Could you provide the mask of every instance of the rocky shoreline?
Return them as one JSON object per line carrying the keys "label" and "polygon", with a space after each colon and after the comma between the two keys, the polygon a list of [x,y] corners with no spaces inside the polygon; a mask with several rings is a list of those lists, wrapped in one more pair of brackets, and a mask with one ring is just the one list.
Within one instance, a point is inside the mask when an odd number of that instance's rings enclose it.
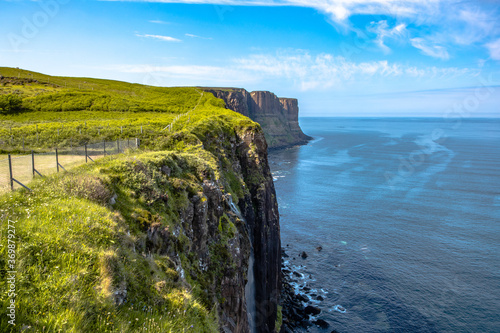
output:
{"label": "rocky shoreline", "polygon": [[[307,330],[313,326],[326,330],[330,328],[330,324],[321,318],[321,303],[327,296],[323,290],[319,291],[311,288],[309,284],[314,278],[310,275],[305,274],[300,271],[306,266],[300,264],[297,260],[303,260],[307,259],[307,253],[303,252],[292,258],[287,254],[285,249],[282,247],[282,286],[281,301],[283,322],[280,333],[292,333],[298,330]],[[328,332],[337,333],[334,329]],[[321,247],[316,250],[320,251]]]}

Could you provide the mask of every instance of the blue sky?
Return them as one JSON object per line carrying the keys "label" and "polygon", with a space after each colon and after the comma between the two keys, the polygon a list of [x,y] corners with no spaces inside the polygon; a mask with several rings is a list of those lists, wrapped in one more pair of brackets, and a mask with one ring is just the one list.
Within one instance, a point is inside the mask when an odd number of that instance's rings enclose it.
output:
{"label": "blue sky", "polygon": [[163,86],[219,86],[242,87],[248,90],[271,90],[281,97],[298,97],[302,116],[421,116],[500,117],[500,4],[493,0],[398,0],[200,0],[150,1],[0,0],[0,65],[18,67],[55,75],[98,77]]}

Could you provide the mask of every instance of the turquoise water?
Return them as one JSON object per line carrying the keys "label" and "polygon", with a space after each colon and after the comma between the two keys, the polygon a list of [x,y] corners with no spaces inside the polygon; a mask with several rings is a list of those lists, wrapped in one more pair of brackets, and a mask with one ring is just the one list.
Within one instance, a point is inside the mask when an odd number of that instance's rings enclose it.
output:
{"label": "turquoise water", "polygon": [[[322,309],[320,317],[330,323],[332,329],[342,332],[500,332],[500,120],[471,119],[449,122],[442,119],[338,118],[302,118],[301,123],[304,132],[315,138],[308,145],[271,153],[270,158],[280,208],[282,244],[291,256],[287,259],[305,276],[298,287],[306,285],[325,297],[324,301],[316,302]],[[298,258],[299,251],[307,251],[308,259]],[[323,332],[313,327],[310,332]]]}

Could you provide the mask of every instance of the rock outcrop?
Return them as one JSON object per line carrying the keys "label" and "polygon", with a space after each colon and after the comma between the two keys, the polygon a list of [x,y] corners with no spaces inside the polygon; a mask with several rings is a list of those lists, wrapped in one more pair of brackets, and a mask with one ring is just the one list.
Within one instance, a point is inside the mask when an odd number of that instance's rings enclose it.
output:
{"label": "rock outcrop", "polygon": [[297,99],[291,98],[278,98],[274,93],[266,91],[254,91],[250,93],[244,89],[236,88],[203,88],[207,91],[212,93],[218,98],[224,100],[227,108],[247,116],[261,125],[263,129],[270,149],[278,149],[307,143],[311,138],[303,133],[299,125],[298,118],[299,109]]}

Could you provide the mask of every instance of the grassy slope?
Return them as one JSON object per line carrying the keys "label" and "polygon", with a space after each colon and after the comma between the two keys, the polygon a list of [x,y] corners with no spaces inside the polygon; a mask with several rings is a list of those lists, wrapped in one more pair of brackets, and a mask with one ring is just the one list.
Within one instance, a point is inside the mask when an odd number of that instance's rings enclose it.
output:
{"label": "grassy slope", "polygon": [[[174,268],[173,259],[165,254],[147,252],[147,228],[157,223],[168,231],[180,226],[179,210],[187,205],[187,198],[201,191],[200,183],[205,176],[217,180],[237,199],[243,191],[241,181],[223,167],[231,161],[225,161],[224,152],[202,148],[206,139],[249,129],[259,129],[259,125],[236,113],[222,108],[223,104],[210,94],[205,94],[197,108],[176,122],[173,132],[160,131],[169,123],[176,112],[171,110],[165,113],[129,112],[122,113],[89,111],[58,112],[32,112],[0,117],[4,128],[7,124],[24,133],[26,140],[36,148],[46,148],[46,143],[37,143],[30,139],[35,122],[50,137],[66,145],[69,137],[75,138],[73,123],[80,124],[86,120],[103,127],[108,122],[131,122],[149,119],[152,123],[143,137],[143,151],[103,159],[96,163],[78,167],[67,173],[47,177],[32,183],[33,193],[22,190],[0,196],[1,231],[4,236],[0,245],[0,311],[5,314],[9,299],[6,292],[7,250],[7,220],[16,221],[17,323],[33,327],[36,331],[95,332],[180,332],[184,331],[218,332],[217,315],[213,308],[213,295],[207,294],[207,287],[221,279],[220,264],[214,260],[206,272],[201,272],[196,259],[188,254],[189,240],[181,234],[171,239],[171,245],[180,255],[184,269],[196,272],[200,278],[187,285]],[[99,86],[99,93],[138,96],[151,96],[158,93],[170,95],[174,105],[186,105],[181,111],[191,110],[201,98],[197,89],[185,88],[180,94],[167,88],[152,88],[111,81],[51,77],[49,82],[60,84],[62,79],[75,84],[82,81]],[[213,248],[224,249],[226,227],[219,226],[221,236]],[[127,286],[126,303],[116,304],[115,293],[120,294],[123,285]],[[74,132],[55,134],[59,125],[52,124],[56,119]],[[158,171],[164,164],[173,169],[170,178]],[[2,315],[0,331],[14,330]],[[117,193],[116,204],[111,207],[109,198]],[[121,135],[116,131],[108,133],[110,139]],[[65,88],[54,88],[64,95]],[[2,68],[0,74],[7,76],[6,70]],[[167,194],[169,203],[162,202]],[[222,253],[213,253],[215,258]]]}
{"label": "grassy slope", "polygon": [[[116,81],[82,78],[51,77],[38,73],[0,67],[0,74],[5,77],[14,76],[13,80],[6,78],[0,86],[0,94],[17,94],[23,98],[23,112],[10,115],[0,115],[0,149],[18,151],[22,148],[24,142],[26,150],[35,150],[74,145],[82,145],[86,142],[108,140],[115,140],[121,137],[140,137],[144,140],[156,140],[156,137],[177,115],[192,111],[195,107],[205,111],[205,115],[215,109],[223,108],[223,102],[195,88],[164,88],[147,86]],[[19,72],[22,78],[34,78],[37,82],[16,79]],[[66,81],[68,88],[64,87]]]}
{"label": "grassy slope", "polygon": [[24,82],[24,84],[12,86],[6,79],[2,81],[4,93],[18,93],[23,99],[23,108],[32,111],[68,111],[83,110],[106,111],[156,111],[177,113],[187,111],[195,105],[198,99],[192,92],[193,88],[167,88],[147,86],[117,81],[88,78],[54,77],[34,72],[4,67],[0,67],[0,75],[7,77],[36,80],[38,82]]}

